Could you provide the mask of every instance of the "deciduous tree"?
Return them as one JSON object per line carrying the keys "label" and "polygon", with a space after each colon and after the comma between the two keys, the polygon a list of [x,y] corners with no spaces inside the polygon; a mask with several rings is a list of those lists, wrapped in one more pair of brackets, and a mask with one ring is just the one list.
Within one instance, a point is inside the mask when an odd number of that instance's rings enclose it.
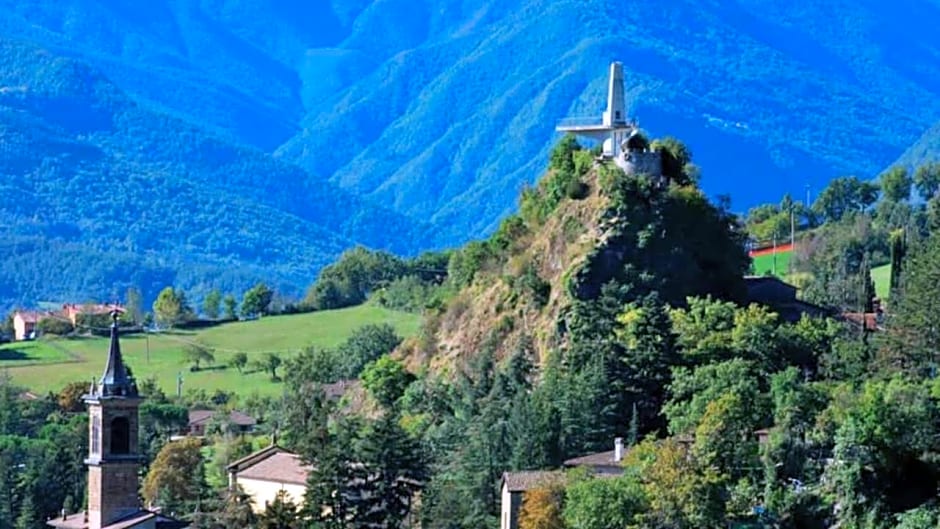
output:
{"label": "deciduous tree", "polygon": [[206,316],[211,319],[217,319],[220,314],[220,307],[222,300],[222,293],[217,289],[212,289],[205,297],[203,301],[203,311]]}

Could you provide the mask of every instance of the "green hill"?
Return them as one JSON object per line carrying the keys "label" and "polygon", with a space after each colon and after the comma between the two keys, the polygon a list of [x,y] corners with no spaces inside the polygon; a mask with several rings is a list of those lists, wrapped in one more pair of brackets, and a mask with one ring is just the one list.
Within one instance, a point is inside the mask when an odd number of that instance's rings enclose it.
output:
{"label": "green hill", "polygon": [[[271,381],[269,374],[257,372],[242,374],[226,365],[235,351],[246,351],[250,361],[267,352],[277,352],[284,358],[307,346],[333,347],[341,343],[358,327],[372,323],[389,323],[404,337],[414,335],[419,325],[419,315],[388,310],[369,304],[352,308],[292,315],[266,317],[258,320],[232,323],[197,331],[176,331],[151,335],[133,334],[124,336],[121,340],[123,354],[138,380],[154,376],[161,388],[169,394],[175,392],[177,374],[183,373],[183,391],[200,388],[210,392],[220,389],[246,395],[256,392],[260,394],[274,394],[280,391],[281,383]],[[41,342],[8,344],[0,348],[0,368],[7,368],[14,382],[36,393],[57,391],[70,382],[88,380],[101,375],[108,349],[108,338],[79,338]],[[192,372],[183,358],[184,346],[193,342],[198,342],[214,349],[215,361],[208,369]]]}

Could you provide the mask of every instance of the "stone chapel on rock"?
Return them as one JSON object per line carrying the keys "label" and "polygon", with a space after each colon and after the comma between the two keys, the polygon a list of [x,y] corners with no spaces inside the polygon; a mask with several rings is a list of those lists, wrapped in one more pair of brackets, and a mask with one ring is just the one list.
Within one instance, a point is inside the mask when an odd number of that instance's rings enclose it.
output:
{"label": "stone chapel on rock", "polygon": [[113,312],[109,353],[103,376],[97,383],[93,382],[88,393],[83,398],[88,408],[89,422],[89,451],[85,463],[88,467],[87,511],[71,514],[65,513],[47,522],[48,526],[65,529],[186,529],[188,523],[173,519],[154,511],[143,509],[138,495],[140,466],[142,459],[138,444],[138,411],[142,400],[135,382],[123,360],[120,349],[117,312]]}

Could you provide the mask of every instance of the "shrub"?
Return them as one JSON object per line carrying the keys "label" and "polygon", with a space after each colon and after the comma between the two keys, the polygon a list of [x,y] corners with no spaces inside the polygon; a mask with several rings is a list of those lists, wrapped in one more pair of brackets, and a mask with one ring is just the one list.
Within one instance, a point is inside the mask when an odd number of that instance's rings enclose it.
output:
{"label": "shrub", "polygon": [[70,322],[66,320],[55,318],[42,318],[37,324],[37,329],[43,334],[50,334],[62,336],[73,332],[74,328]]}

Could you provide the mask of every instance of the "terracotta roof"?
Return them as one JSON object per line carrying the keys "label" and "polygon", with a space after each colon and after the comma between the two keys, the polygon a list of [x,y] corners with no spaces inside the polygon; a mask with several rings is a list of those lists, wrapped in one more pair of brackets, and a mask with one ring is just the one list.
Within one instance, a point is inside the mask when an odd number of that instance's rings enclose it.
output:
{"label": "terracotta roof", "polygon": [[237,478],[242,478],[292,484],[305,485],[309,471],[309,466],[305,466],[298,455],[286,452],[276,452],[265,458],[258,461],[254,464],[236,472]]}
{"label": "terracotta roof", "polygon": [[[189,426],[196,424],[206,422],[212,418],[219,410],[189,410]],[[228,419],[231,423],[241,426],[251,426],[255,425],[257,421],[252,417],[242,412],[233,409],[229,414]]]}
{"label": "terracotta roof", "polygon": [[564,474],[559,471],[518,471],[516,472],[505,472],[502,478],[503,484],[508,488],[509,492],[524,492],[547,484],[554,480],[559,480],[564,479]]}

